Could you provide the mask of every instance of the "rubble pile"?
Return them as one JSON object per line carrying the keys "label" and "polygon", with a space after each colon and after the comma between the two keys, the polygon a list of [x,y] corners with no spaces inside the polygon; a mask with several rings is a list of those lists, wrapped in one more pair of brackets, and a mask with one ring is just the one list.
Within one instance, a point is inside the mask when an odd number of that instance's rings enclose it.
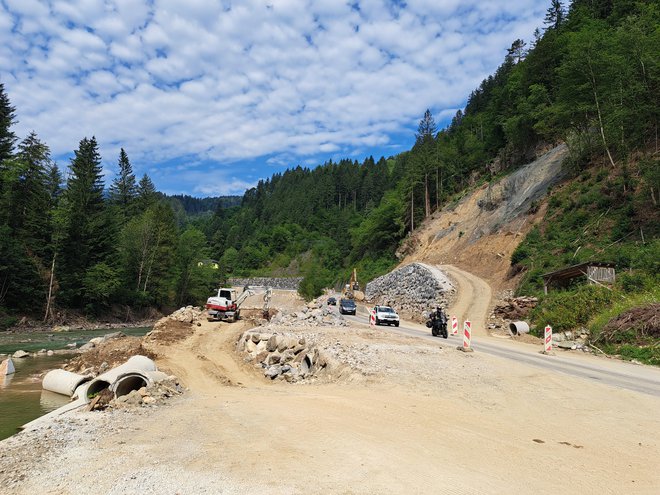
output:
{"label": "rubble pile", "polygon": [[127,394],[113,399],[108,403],[108,407],[116,409],[127,409],[144,406],[155,406],[165,404],[168,399],[174,396],[181,395],[184,390],[175,376],[170,376],[166,379],[131,392]]}
{"label": "rubble pile", "polygon": [[229,278],[229,284],[234,287],[257,286],[262,286],[271,287],[272,289],[289,290],[297,290],[303,277],[257,277],[255,278]]}
{"label": "rubble pile", "polygon": [[529,314],[531,310],[535,308],[538,303],[538,299],[535,297],[530,297],[524,296],[522,297],[516,297],[508,298],[502,303],[495,306],[492,314],[493,316],[502,320],[515,321],[524,320]]}
{"label": "rubble pile", "polygon": [[110,340],[119,338],[127,336],[122,332],[119,331],[111,333],[98,337],[92,339],[87,343],[83,345],[79,348],[79,351],[84,352],[93,349]]}
{"label": "rubble pile", "polygon": [[204,311],[199,307],[187,306],[179,309],[168,316],[158,320],[154,326],[154,331],[166,325],[172,321],[180,322],[183,323],[196,324],[205,318]]}
{"label": "rubble pile", "polygon": [[498,330],[507,333],[511,322],[518,321],[526,321],[531,311],[535,308],[539,300],[535,297],[521,296],[523,297],[514,297],[510,294],[507,294],[503,302],[497,303],[489,316],[489,321],[488,328],[491,330]]}
{"label": "rubble pile", "polygon": [[328,367],[332,368],[336,365],[331,358],[324,353],[318,346],[310,342],[304,337],[289,333],[263,332],[254,329],[243,333],[237,344],[237,352],[247,354],[245,360],[254,364],[254,366],[262,369],[265,376],[273,380],[277,379],[295,382],[313,377],[320,371]]}
{"label": "rubble pile", "polygon": [[365,292],[366,299],[373,304],[393,306],[403,317],[419,321],[423,320],[428,312],[436,306],[447,307],[450,299],[455,292],[455,288],[449,279],[438,270],[432,270],[420,263],[412,263],[373,280],[367,284]]}
{"label": "rubble pile", "polygon": [[293,312],[280,312],[273,316],[270,321],[271,325],[288,326],[347,326],[348,324],[344,317],[338,313],[337,309],[326,306],[315,300]]}

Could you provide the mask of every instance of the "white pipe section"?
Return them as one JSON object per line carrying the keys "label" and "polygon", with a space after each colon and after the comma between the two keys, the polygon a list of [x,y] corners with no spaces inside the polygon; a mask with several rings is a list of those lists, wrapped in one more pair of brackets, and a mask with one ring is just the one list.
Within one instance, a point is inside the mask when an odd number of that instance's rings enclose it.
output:
{"label": "white pipe section", "polygon": [[[32,421],[22,426],[23,431],[37,428],[42,424],[48,423],[51,419],[73,410],[86,406],[89,402],[89,395],[97,393],[107,388],[111,389],[122,376],[138,376],[143,377],[145,383],[159,381],[167,377],[165,373],[158,372],[154,361],[144,356],[137,355],[130,358],[126,363],[98,376],[95,380],[79,382],[70,394],[74,401]],[[63,390],[69,382],[65,378],[72,380],[72,377],[56,372],[52,381]],[[79,377],[86,378],[63,370],[54,370]]]}
{"label": "white pipe section", "polygon": [[0,376],[6,376],[15,373],[15,368],[13,362],[11,358],[6,358],[8,359],[3,360],[1,364],[0,365]]}
{"label": "white pipe section", "polygon": [[509,328],[510,334],[514,336],[529,333],[529,326],[527,322],[521,321],[517,321],[509,323]]}
{"label": "white pipe section", "polygon": [[86,392],[87,397],[97,393],[107,388],[111,389],[120,376],[128,372],[137,373],[152,371],[158,371],[154,361],[144,356],[137,355],[132,357],[124,364],[112,369],[107,372],[100,375],[90,383],[89,387]]}
{"label": "white pipe section", "polygon": [[167,374],[159,371],[129,371],[118,377],[110,389],[115,393],[115,397],[119,397],[127,394],[134,390],[138,390],[143,387],[165,380],[168,376]]}
{"label": "white pipe section", "polygon": [[71,397],[80,384],[81,384],[92,379],[92,377],[81,375],[60,369],[55,369],[47,373],[44,378],[42,384],[42,388],[49,391],[65,395]]}

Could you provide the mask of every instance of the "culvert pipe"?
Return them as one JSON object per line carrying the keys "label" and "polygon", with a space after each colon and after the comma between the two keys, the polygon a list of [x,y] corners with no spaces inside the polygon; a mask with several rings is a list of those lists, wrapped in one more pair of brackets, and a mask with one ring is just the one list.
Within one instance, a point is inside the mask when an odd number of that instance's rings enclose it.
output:
{"label": "culvert pipe", "polygon": [[300,371],[302,374],[306,374],[311,372],[313,364],[313,360],[311,355],[307,354],[302,360],[300,366]]}
{"label": "culvert pipe", "polygon": [[127,362],[100,375],[90,383],[89,387],[86,392],[86,397],[89,398],[105,389],[111,389],[120,377],[128,373],[132,373],[139,374],[145,372],[152,372],[157,371],[154,361],[144,356],[137,355],[130,358]]}
{"label": "culvert pipe", "polygon": [[511,335],[516,336],[529,333],[529,324],[523,321],[517,321],[509,323],[509,330]]}
{"label": "culvert pipe", "polygon": [[60,369],[56,369],[48,372],[44,377],[42,384],[42,389],[71,397],[75,391],[81,384],[91,380],[93,377],[81,375]]}
{"label": "culvert pipe", "polygon": [[139,389],[164,380],[168,378],[168,374],[158,371],[135,371],[129,371],[119,376],[111,387],[111,389],[116,397],[118,397],[129,394],[131,391]]}

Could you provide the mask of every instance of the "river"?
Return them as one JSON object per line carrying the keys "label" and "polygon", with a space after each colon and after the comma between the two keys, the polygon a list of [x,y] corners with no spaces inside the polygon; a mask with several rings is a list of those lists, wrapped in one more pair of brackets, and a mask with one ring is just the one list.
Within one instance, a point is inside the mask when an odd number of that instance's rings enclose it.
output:
{"label": "river", "polygon": [[[59,354],[51,356],[40,354],[21,359],[13,359],[16,370],[15,374],[0,378],[0,440],[13,435],[20,426],[69,402],[68,397],[42,390],[41,383],[43,375],[49,370],[59,368],[63,362],[75,355],[73,353]],[[152,328],[148,327],[133,328],[90,330],[81,330],[53,333],[44,332],[26,333],[0,333],[0,354],[11,354],[19,349],[28,352],[36,352],[43,349],[50,350],[66,349],[68,344],[75,343],[79,347],[93,338],[118,331],[128,335],[142,336]],[[0,361],[6,358],[0,356]]]}

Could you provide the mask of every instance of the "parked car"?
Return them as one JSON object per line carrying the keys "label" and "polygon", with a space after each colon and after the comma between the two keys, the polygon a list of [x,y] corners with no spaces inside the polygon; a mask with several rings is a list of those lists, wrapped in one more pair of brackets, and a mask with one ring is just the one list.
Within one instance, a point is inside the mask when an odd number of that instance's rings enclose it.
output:
{"label": "parked car", "polygon": [[399,316],[394,309],[388,306],[375,306],[376,315],[375,316],[375,324],[378,325],[385,324],[390,325],[399,326]]}
{"label": "parked car", "polygon": [[340,300],[339,306],[339,310],[341,314],[349,314],[356,315],[356,305],[353,299],[348,299],[344,298]]}
{"label": "parked car", "polygon": [[329,297],[327,301],[327,305],[336,305],[337,303],[336,298],[334,297]]}

